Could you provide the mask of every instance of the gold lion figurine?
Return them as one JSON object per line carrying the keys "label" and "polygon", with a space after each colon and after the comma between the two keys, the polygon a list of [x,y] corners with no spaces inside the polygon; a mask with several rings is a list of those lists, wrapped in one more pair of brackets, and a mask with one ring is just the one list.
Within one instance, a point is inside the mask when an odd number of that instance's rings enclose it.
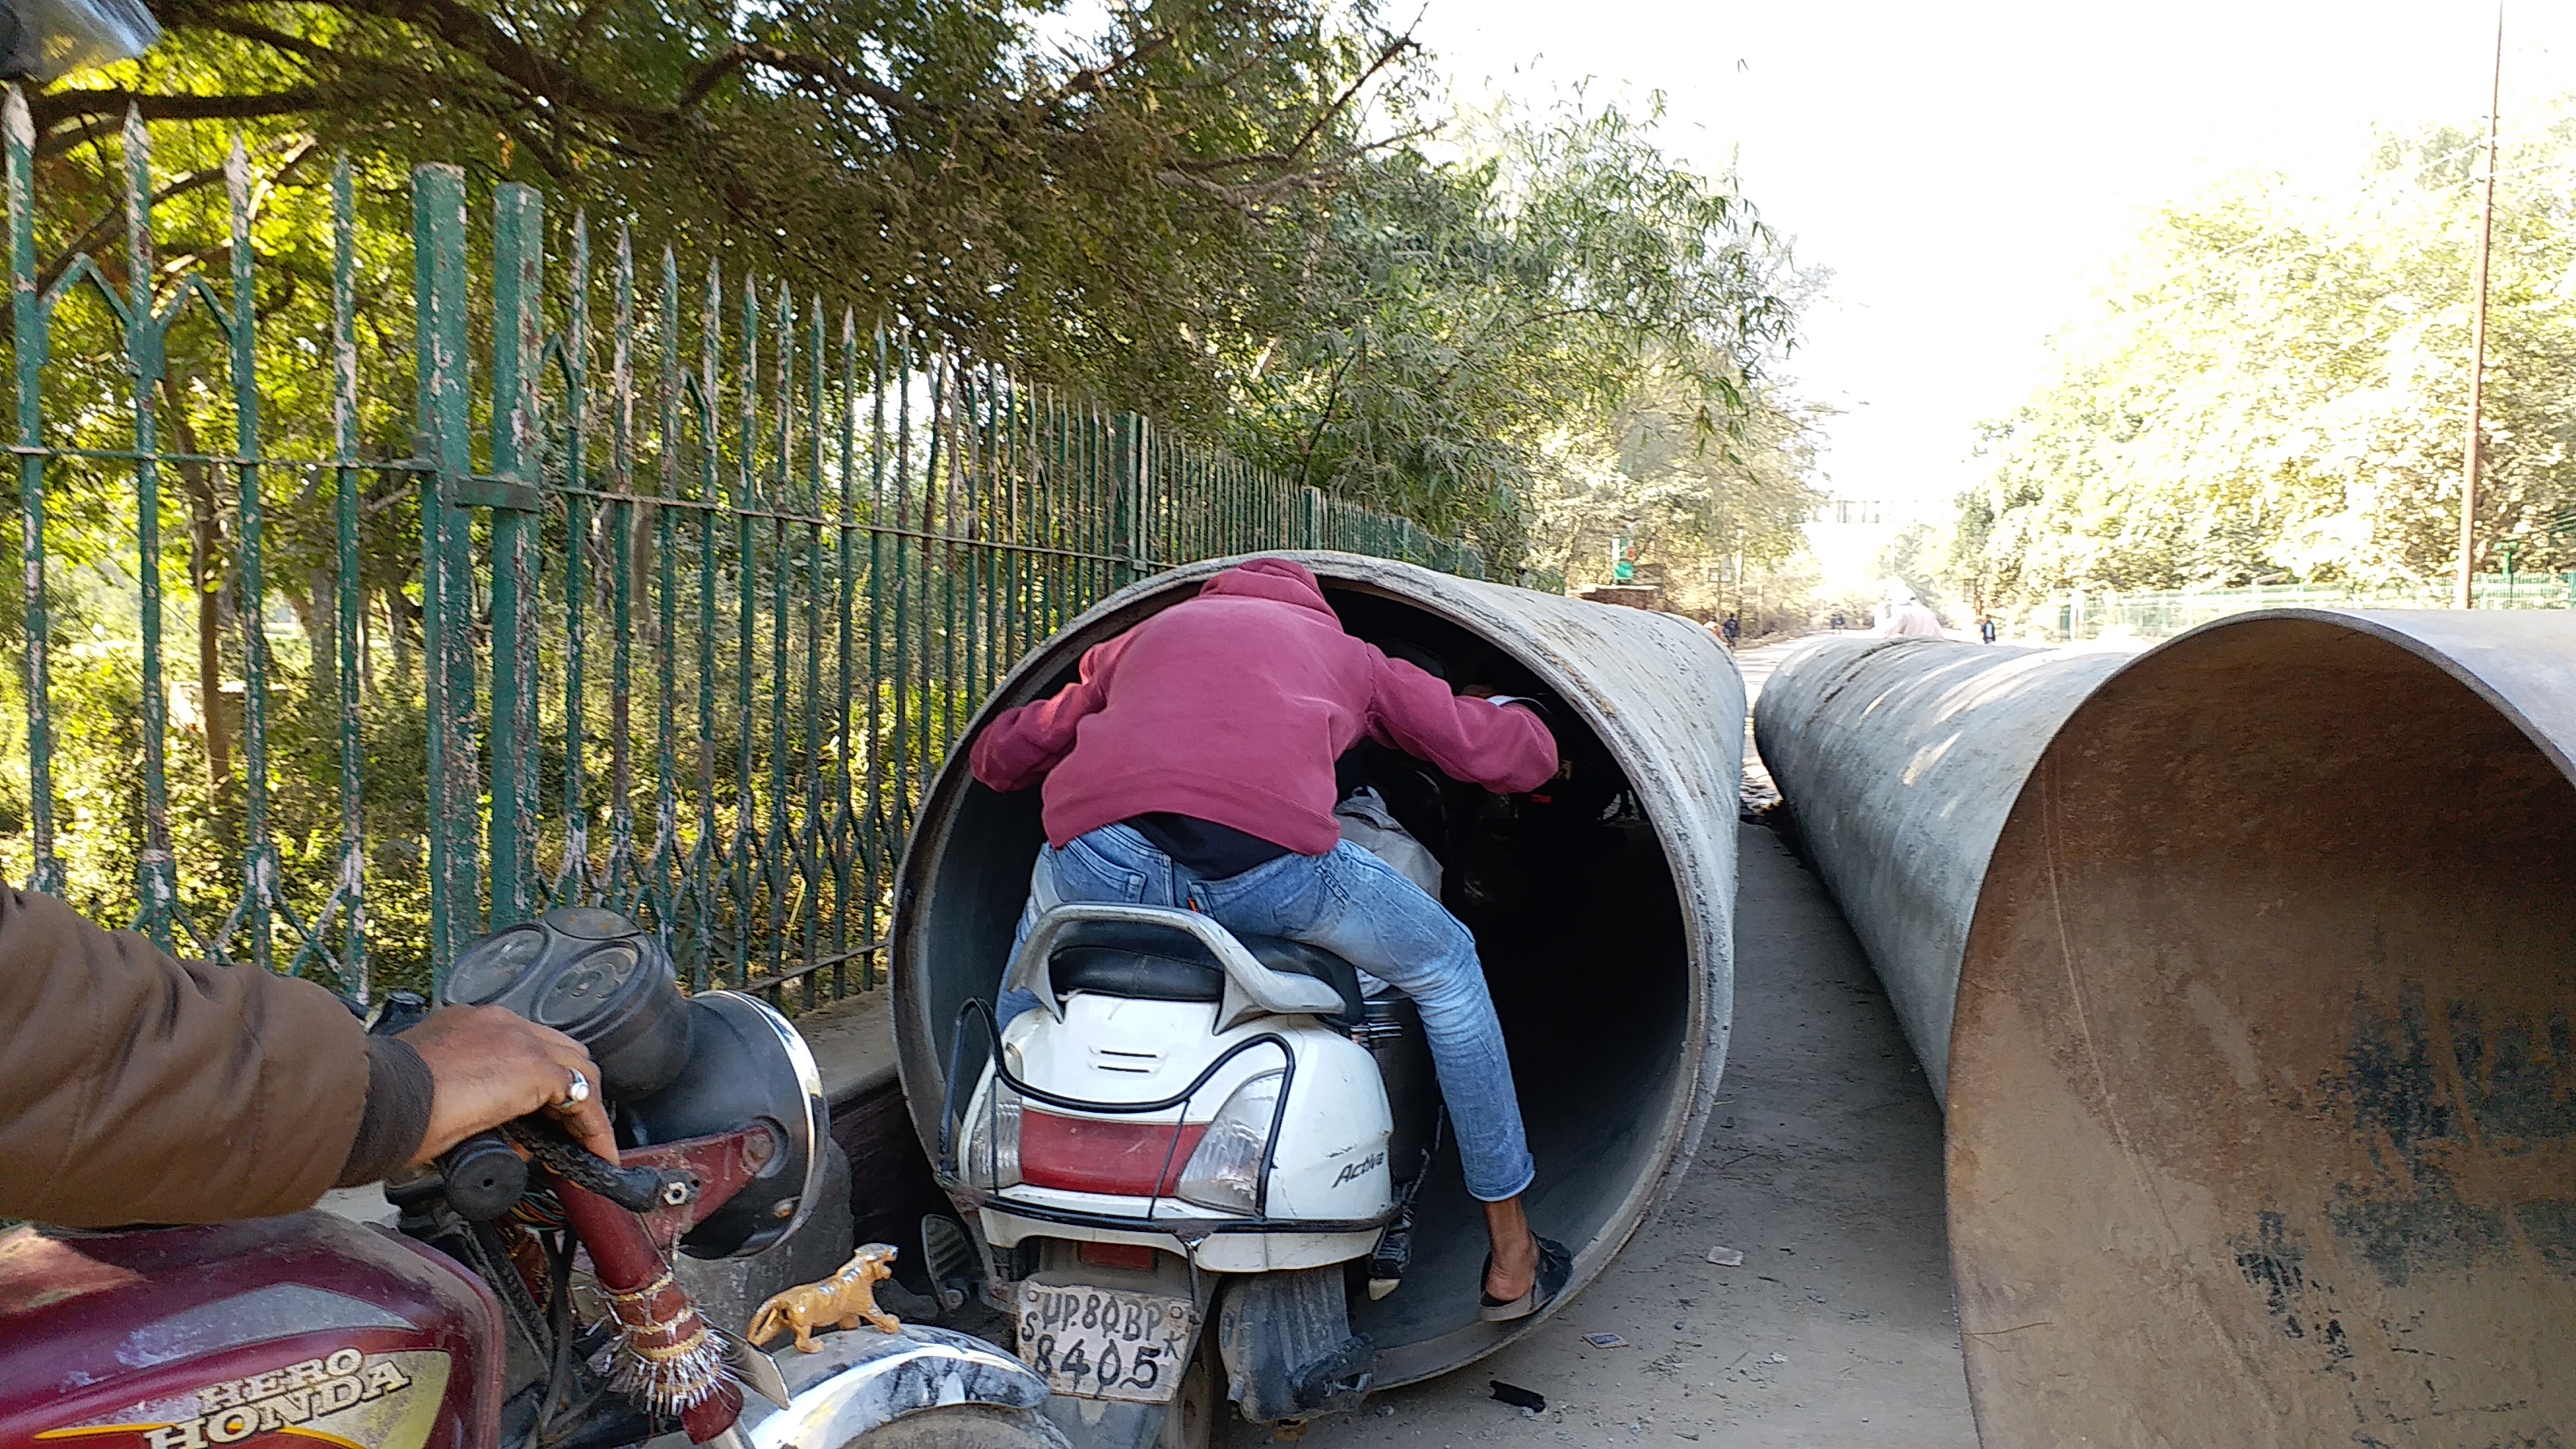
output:
{"label": "gold lion figurine", "polygon": [[820,1351],[812,1336],[814,1329],[831,1326],[846,1330],[856,1328],[863,1320],[884,1333],[898,1332],[900,1321],[874,1304],[873,1285],[889,1278],[898,1249],[888,1244],[872,1243],[861,1246],[847,1264],[826,1280],[787,1290],[768,1299],[751,1318],[748,1337],[757,1346],[792,1328],[797,1350],[808,1353]]}

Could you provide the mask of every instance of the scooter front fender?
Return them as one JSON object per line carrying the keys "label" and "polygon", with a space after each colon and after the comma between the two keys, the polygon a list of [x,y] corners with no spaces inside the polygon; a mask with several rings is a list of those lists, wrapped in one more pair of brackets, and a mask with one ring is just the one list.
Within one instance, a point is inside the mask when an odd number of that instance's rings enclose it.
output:
{"label": "scooter front fender", "polygon": [[1014,1357],[981,1340],[935,1327],[908,1325],[892,1335],[864,1327],[825,1335],[811,1355],[788,1346],[772,1355],[789,1389],[790,1404],[780,1409],[753,1395],[747,1402],[740,1427],[754,1449],[840,1449],[863,1434],[904,1415],[939,1406],[978,1404],[1010,1409],[1036,1410],[1048,1397],[1047,1385]]}

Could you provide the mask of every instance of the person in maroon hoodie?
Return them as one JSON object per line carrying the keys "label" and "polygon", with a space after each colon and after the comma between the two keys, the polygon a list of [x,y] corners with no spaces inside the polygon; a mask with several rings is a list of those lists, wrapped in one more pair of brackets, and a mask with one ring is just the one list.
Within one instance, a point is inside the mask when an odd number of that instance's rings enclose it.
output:
{"label": "person in maroon hoodie", "polygon": [[[1520,1199],[1534,1177],[1504,1041],[1471,934],[1440,903],[1368,851],[1339,839],[1335,760],[1365,737],[1499,793],[1531,791],[1557,772],[1557,746],[1539,714],[1514,700],[1455,696],[1439,678],[1344,632],[1312,572],[1291,560],[1262,558],[1216,574],[1196,595],[1085,653],[1077,681],[1048,699],[998,714],[974,742],[970,763],[976,779],[1001,792],[1042,785],[1045,836],[1019,933],[1024,940],[1046,902],[1135,902],[1201,911],[1236,933],[1291,938],[1331,951],[1409,995],[1419,1008],[1471,1194],[1483,1202],[1491,1244],[1480,1311],[1490,1321],[1525,1317],[1552,1302],[1570,1277],[1570,1254],[1531,1231]],[[1010,992],[999,1005],[1005,1024],[1036,999]]]}

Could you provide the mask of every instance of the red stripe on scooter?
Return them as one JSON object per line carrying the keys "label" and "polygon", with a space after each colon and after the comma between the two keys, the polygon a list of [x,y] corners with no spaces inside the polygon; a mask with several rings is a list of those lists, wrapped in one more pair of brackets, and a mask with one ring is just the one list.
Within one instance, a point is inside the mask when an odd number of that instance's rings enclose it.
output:
{"label": "red stripe on scooter", "polygon": [[1031,1185],[1068,1190],[1131,1196],[1169,1195],[1176,1190],[1181,1174],[1207,1128],[1206,1123],[1142,1123],[1067,1117],[1025,1108],[1021,1116],[1019,1160],[1022,1180]]}

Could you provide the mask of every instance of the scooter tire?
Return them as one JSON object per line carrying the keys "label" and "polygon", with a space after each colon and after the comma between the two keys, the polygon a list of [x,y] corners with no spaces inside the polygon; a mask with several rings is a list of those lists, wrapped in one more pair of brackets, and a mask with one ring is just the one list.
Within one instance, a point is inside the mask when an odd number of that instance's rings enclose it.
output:
{"label": "scooter tire", "polygon": [[1222,1421],[1230,1417],[1231,1403],[1223,1396],[1224,1371],[1212,1329],[1202,1331],[1169,1410],[1154,1449],[1212,1449],[1218,1441]]}
{"label": "scooter tire", "polygon": [[948,1405],[923,1409],[877,1426],[844,1445],[841,1449],[1071,1449],[1067,1440],[1054,1425],[1032,1411],[978,1405]]}

